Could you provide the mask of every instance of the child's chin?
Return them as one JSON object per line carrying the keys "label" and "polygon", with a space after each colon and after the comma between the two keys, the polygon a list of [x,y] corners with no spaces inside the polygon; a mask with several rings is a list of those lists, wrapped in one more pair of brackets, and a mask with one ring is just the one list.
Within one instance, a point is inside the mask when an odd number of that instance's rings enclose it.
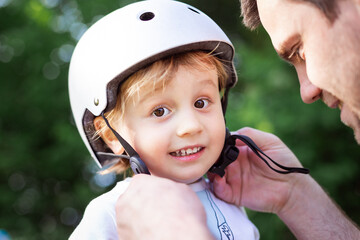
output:
{"label": "child's chin", "polygon": [[165,174],[159,175],[161,174],[150,173],[154,175],[155,175],[159,177],[170,179],[176,182],[187,184],[189,184],[197,181],[207,173],[205,172],[196,172],[191,173],[187,172],[187,174],[179,174],[176,176],[170,176]]}
{"label": "child's chin", "polygon": [[187,184],[193,183],[199,180],[203,175],[197,175],[195,176],[190,176],[185,178],[177,179],[173,179],[174,181],[182,183]]}

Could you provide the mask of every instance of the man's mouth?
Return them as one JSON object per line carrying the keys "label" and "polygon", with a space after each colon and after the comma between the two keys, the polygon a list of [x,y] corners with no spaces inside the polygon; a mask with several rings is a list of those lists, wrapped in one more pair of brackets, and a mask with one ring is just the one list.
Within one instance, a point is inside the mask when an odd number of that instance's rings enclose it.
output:
{"label": "man's mouth", "polygon": [[323,90],[320,97],[325,104],[329,107],[334,109],[336,108],[340,108],[340,111],[342,106],[342,101],[330,93]]}
{"label": "man's mouth", "polygon": [[339,109],[342,110],[343,104],[343,102],[341,101],[339,101],[338,106]]}
{"label": "man's mouth", "polygon": [[202,147],[192,147],[194,148],[189,148],[178,150],[174,152],[171,152],[170,155],[178,157],[188,156],[196,153],[202,150],[204,148]]}
{"label": "man's mouth", "polygon": [[335,109],[335,108],[339,108],[341,111],[342,103],[340,100],[336,100],[336,101],[329,103],[331,102],[326,102],[324,101],[325,104],[329,107]]}

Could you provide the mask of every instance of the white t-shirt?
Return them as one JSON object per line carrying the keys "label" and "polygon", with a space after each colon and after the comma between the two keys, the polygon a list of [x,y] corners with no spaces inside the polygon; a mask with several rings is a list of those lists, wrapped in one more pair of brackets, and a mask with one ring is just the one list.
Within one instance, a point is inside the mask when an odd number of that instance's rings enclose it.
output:
{"label": "white t-shirt", "polygon": [[205,209],[207,217],[207,224],[209,229],[215,238],[216,239],[230,240],[234,239],[249,240],[259,240],[259,234],[258,230],[253,223],[249,220],[243,207],[238,207],[235,205],[227,203],[219,199],[212,193],[210,184],[203,178],[198,181],[189,185],[196,193],[201,201]]}
{"label": "white t-shirt", "polygon": [[[207,215],[207,223],[210,230],[216,239],[220,239],[229,240],[233,239],[250,240],[259,240],[259,233],[256,227],[248,219],[244,209],[225,202],[215,197],[210,188],[210,184],[203,179],[189,185],[196,193],[203,204]],[[100,240],[117,240],[118,236],[116,228],[116,218],[115,205],[118,198],[127,188],[132,178],[128,178],[118,183],[113,189],[92,200],[86,208],[84,215],[81,221],[69,238],[71,240],[81,240],[85,239],[89,240],[93,239]]]}

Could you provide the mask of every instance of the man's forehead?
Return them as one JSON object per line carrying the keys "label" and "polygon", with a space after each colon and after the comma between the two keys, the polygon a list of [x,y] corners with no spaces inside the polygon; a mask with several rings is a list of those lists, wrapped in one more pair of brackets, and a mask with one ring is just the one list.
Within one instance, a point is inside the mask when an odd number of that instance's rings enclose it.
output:
{"label": "man's forehead", "polygon": [[289,44],[290,45],[300,37],[299,27],[301,26],[300,19],[295,16],[296,7],[294,8],[296,5],[293,0],[258,0],[258,9],[261,22],[263,26],[267,32],[277,53],[282,56],[285,50],[289,48]]}
{"label": "man's forehead", "polygon": [[274,43],[275,43],[273,39],[275,34],[279,34],[278,33],[283,31],[283,24],[285,15],[282,11],[283,7],[282,8],[281,2],[279,3],[280,0],[274,0],[273,2],[268,0],[258,0],[257,2],[259,15],[261,23],[264,28],[268,33]]}

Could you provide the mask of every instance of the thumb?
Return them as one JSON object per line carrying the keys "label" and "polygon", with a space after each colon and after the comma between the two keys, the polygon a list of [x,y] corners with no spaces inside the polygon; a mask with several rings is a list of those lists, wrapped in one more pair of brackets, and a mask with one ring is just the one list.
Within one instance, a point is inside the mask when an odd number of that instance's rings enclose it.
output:
{"label": "thumb", "polygon": [[[278,138],[276,136],[270,133],[264,132],[253,128],[247,127],[245,127],[240,129],[235,132],[232,132],[232,134],[243,135],[250,137],[256,144],[260,149],[265,146],[274,141],[274,138]],[[242,146],[247,145],[241,141],[236,141],[236,145],[238,146]]]}
{"label": "thumb", "polygon": [[211,172],[207,172],[207,176],[211,183],[212,182],[213,182],[215,177],[216,177],[217,174]]}
{"label": "thumb", "polygon": [[213,185],[214,191],[217,196],[222,199],[224,199],[225,196],[226,198],[226,180],[224,176],[223,178],[217,175],[215,175],[213,181]]}

